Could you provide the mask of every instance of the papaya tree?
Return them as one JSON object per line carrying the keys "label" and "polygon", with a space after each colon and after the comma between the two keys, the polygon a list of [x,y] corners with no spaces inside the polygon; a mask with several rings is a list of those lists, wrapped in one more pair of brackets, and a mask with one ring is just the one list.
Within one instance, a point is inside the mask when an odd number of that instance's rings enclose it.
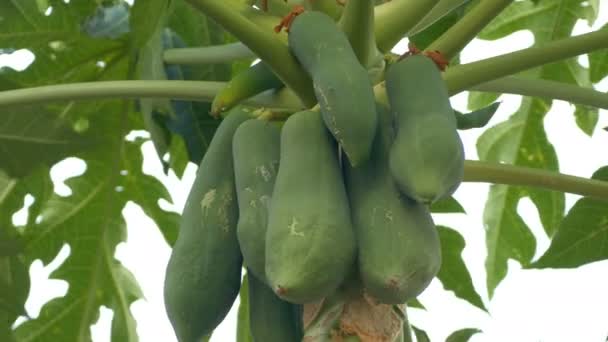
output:
{"label": "papaya tree", "polygon": [[[486,287],[489,301],[507,274],[507,262],[516,261],[525,269],[576,268],[608,258],[608,164],[591,175],[560,173],[558,152],[547,136],[544,119],[556,99],[572,104],[575,123],[585,135],[606,134],[598,125],[600,112],[608,109],[608,95],[596,89],[608,74],[608,29],[604,27],[581,34],[572,33],[578,21],[593,24],[600,13],[600,0],[258,0],[101,0],[84,2],[61,0],[8,0],[0,2],[0,56],[27,51],[34,57],[23,69],[0,68],[0,341],[89,341],[101,307],[112,309],[111,341],[138,341],[137,325],[129,305],[144,296],[134,276],[115,256],[117,245],[126,239],[125,205],[135,203],[155,222],[172,252],[165,269],[163,310],[180,342],[208,341],[234,305],[238,303],[237,341],[429,341],[428,335],[410,313],[425,306],[419,298],[433,281],[485,313],[490,314],[461,255],[466,241],[456,229],[435,223],[438,213],[465,213],[457,192],[462,183],[491,183],[483,214],[483,227],[474,227],[486,238]],[[69,283],[67,293],[46,303],[36,318],[24,310],[32,282],[28,271],[34,261],[51,262],[66,244],[71,255],[51,276]],[[166,210],[160,203],[173,201],[168,188],[157,178],[144,172],[141,146],[150,141],[165,173],[182,177],[189,163],[199,166],[181,212]],[[475,39],[496,40],[523,29],[533,34],[534,45],[497,56],[462,63],[461,54]],[[67,158],[77,158],[87,166],[85,172],[67,180],[71,195],[54,192],[51,168]],[[517,207],[524,198],[532,201],[551,245],[535,259],[537,238]],[[524,97],[517,111],[503,121],[492,120],[505,93]],[[447,341],[465,341],[484,334],[473,325],[453,332]],[[463,138],[471,130],[481,131],[474,151],[465,151]],[[450,99],[467,92],[468,114],[455,110]],[[581,197],[566,211],[566,194]],[[13,220],[15,213],[27,211],[25,222]],[[133,139],[133,131],[147,132]]]}

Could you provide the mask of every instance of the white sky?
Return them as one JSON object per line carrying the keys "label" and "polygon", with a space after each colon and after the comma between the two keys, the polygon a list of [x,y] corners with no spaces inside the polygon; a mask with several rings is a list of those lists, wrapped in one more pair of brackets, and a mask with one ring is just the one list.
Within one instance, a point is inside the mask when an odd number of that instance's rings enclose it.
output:
{"label": "white sky", "polygon": [[[444,291],[440,282],[435,280],[420,298],[428,311],[410,309],[410,317],[413,323],[429,333],[432,341],[443,341],[453,331],[469,327],[482,329],[483,333],[474,336],[470,342],[606,342],[608,334],[608,261],[598,262],[573,270],[522,270],[518,263],[510,261],[508,277],[498,286],[492,301],[488,301],[485,289],[485,236],[481,217],[489,185],[463,183],[454,196],[464,205],[468,215],[434,215],[436,223],[456,228],[468,242],[462,255],[472,275],[475,286],[490,310],[488,314],[457,298],[450,292]],[[135,302],[131,307],[138,324],[138,333],[142,342],[163,341],[171,342],[176,341],[163,307],[162,290],[165,268],[170,252],[157,228],[138,206],[130,203],[123,211],[128,224],[128,242],[118,245],[116,257],[136,275],[146,299]],[[583,134],[575,125],[572,105],[557,100],[544,121],[548,136],[558,152],[561,172],[587,177],[600,167],[608,164],[605,146],[608,146],[608,134],[598,129],[592,138]],[[62,263],[70,252],[67,246],[54,261],[44,268],[39,260],[31,266],[32,288],[26,308],[30,316],[37,317],[43,303],[66,293],[67,285],[64,281],[48,280],[48,275]],[[181,181],[173,175],[165,177],[149,141],[143,145],[145,172],[159,177],[171,192],[176,205],[166,206],[180,212],[193,180],[196,167],[191,163]],[[462,62],[468,62],[524,48],[532,44],[532,35],[527,32],[520,32],[494,42],[475,41],[462,53]],[[542,229],[536,209],[527,198],[519,203],[518,211],[532,229],[538,241],[535,259],[544,253],[550,243]],[[52,174],[57,192],[67,195],[71,192],[62,181],[84,171],[84,162],[71,158],[53,167]],[[99,322],[91,328],[94,342],[110,342],[110,323],[113,312],[102,307]],[[237,301],[233,309],[214,334],[213,342],[234,341]],[[507,95],[501,97],[502,105],[489,125],[493,125],[508,118],[522,101],[520,96]],[[477,159],[475,143],[482,130],[461,131],[467,159]],[[0,54],[0,65],[18,65],[31,62],[31,54],[19,50],[11,56]],[[466,111],[466,93],[452,97],[452,104],[457,110]],[[600,18],[592,29],[597,29],[608,21],[608,8],[603,8]],[[599,128],[608,126],[608,114],[605,110],[600,113]],[[580,34],[590,30],[585,23],[579,21],[574,34]],[[567,210],[580,197],[567,195]],[[599,90],[608,91],[608,78],[598,85]],[[16,222],[23,220],[23,214],[14,215]],[[401,53],[406,45],[404,41],[396,50]],[[586,57],[579,60],[586,66]]]}

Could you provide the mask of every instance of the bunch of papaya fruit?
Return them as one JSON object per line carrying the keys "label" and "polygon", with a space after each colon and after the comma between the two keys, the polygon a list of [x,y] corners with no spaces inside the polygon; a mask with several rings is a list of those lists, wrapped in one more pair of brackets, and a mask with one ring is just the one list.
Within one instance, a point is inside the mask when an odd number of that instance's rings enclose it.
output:
{"label": "bunch of papaya fruit", "polygon": [[439,237],[429,210],[429,205],[452,194],[463,178],[464,153],[453,111],[436,59],[422,53],[412,53],[387,66],[385,77],[389,107],[377,103],[368,71],[358,61],[345,35],[331,18],[320,12],[305,11],[291,14],[288,21],[290,50],[312,80],[319,106],[289,115],[285,120],[270,120],[264,116],[256,116],[257,110],[237,103],[244,96],[233,96],[236,88],[249,89],[245,96],[252,96],[250,83],[261,81],[274,87],[281,87],[263,62],[249,69],[216,97],[212,111],[227,111],[203,158],[183,211],[179,235],[167,268],[165,284],[165,302],[168,315],[180,342],[195,342],[210,334],[224,319],[239,293],[243,267],[247,269],[251,335],[255,341],[273,342],[300,341],[320,302],[330,303],[337,293],[354,292],[379,305],[400,307],[424,291],[440,269],[441,259]]}

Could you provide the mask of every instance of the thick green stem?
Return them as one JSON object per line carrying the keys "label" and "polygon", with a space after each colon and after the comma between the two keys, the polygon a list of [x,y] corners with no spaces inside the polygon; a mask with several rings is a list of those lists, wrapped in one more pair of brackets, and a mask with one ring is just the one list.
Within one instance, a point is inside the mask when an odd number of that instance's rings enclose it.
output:
{"label": "thick green stem", "polygon": [[429,46],[426,50],[438,50],[449,60],[456,56],[465,46],[477,36],[479,32],[514,0],[482,0],[473,8],[459,21]]}
{"label": "thick green stem", "polygon": [[333,18],[335,21],[339,20],[341,16],[343,11],[343,6],[339,5],[337,0],[304,0],[310,4],[310,9],[322,12]]}
{"label": "thick green stem", "polygon": [[439,0],[438,4],[432,8],[426,16],[413,28],[408,33],[409,37],[410,36],[417,33],[427,28],[440,19],[469,0]]}
{"label": "thick green stem", "polygon": [[439,0],[394,0],[375,7],[375,21],[380,24],[375,26],[375,35],[378,47],[383,53],[390,51],[420,20],[423,17],[437,4]]}
{"label": "thick green stem", "polygon": [[[285,2],[282,0],[266,0],[267,2],[267,12],[274,15],[281,16],[281,17],[287,15],[291,10],[290,6]],[[258,0],[254,2],[256,3],[255,4],[262,9],[262,2],[264,1]]]}
{"label": "thick green stem", "polygon": [[236,37],[247,46],[266,63],[285,84],[294,90],[303,103],[307,106],[312,106],[317,102],[313,91],[311,79],[300,66],[291,53],[286,45],[277,38],[274,32],[262,30],[252,22],[238,12],[232,10],[230,6],[221,1],[213,0],[187,0],[192,6],[211,18]]}
{"label": "thick green stem", "polygon": [[532,47],[503,55],[449,68],[444,75],[450,94],[455,94],[480,84],[514,74],[529,69],[591,52],[603,48],[608,48],[608,28],[589,33],[554,41],[541,46]]}
{"label": "thick green stem", "polygon": [[[25,106],[35,104],[44,104],[52,102],[64,101],[125,98],[136,99],[150,97],[170,98],[172,99],[211,102],[217,93],[226,86],[226,82],[194,81],[162,81],[147,80],[143,81],[99,81],[35,87],[0,92],[0,107],[13,106]],[[302,108],[297,102],[292,93],[286,90],[277,92],[266,92],[245,101],[246,104],[271,108],[298,110]]]}
{"label": "thick green stem", "polygon": [[163,52],[163,58],[165,63],[170,64],[179,64],[188,65],[205,64],[226,63],[230,63],[234,61],[243,59],[256,58],[256,55],[247,47],[241,42],[227,44],[194,48],[184,48],[168,49]]}
{"label": "thick green stem", "polygon": [[515,77],[506,77],[500,79],[481,84],[469,89],[472,90],[486,92],[506,93],[537,97],[549,99],[555,99],[562,100],[577,104],[606,109],[608,109],[608,94],[589,88],[553,81],[537,79],[527,79]]}
{"label": "thick green stem", "polygon": [[349,0],[346,5],[340,21],[340,26],[347,36],[356,55],[362,65],[367,66],[369,61],[376,55],[376,43],[374,33],[374,0]]}
{"label": "thick green stem", "polygon": [[608,182],[567,175],[545,170],[494,163],[468,160],[465,163],[465,167],[464,182],[481,182],[519,186],[526,186],[581,195],[604,200],[608,200]]}

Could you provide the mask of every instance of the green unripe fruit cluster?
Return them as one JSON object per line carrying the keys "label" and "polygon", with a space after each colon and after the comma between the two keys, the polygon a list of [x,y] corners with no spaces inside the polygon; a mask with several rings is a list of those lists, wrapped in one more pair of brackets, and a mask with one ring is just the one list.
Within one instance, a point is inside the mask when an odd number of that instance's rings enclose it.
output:
{"label": "green unripe fruit cluster", "polygon": [[264,88],[275,88],[280,85],[268,81],[268,71],[263,65],[250,70],[252,75],[236,81],[240,84],[256,84],[254,91],[221,92],[215,103],[229,98],[236,103],[219,126],[202,161],[183,213],[180,234],[168,265],[165,286],[165,300],[169,317],[180,342],[194,342],[212,333],[228,312],[239,291],[242,267],[247,268],[251,333],[255,341],[299,341],[302,335],[302,306],[329,300],[345,288],[356,287],[375,304],[400,306],[421,294],[437,274],[441,265],[440,241],[428,205],[453,193],[462,179],[464,154],[446,89],[437,66],[429,57],[422,55],[409,56],[389,66],[385,76],[389,107],[376,103],[367,71],[358,61],[347,39],[330,17],[316,12],[304,12],[293,20],[289,33],[289,48],[313,81],[320,110],[305,110],[291,114],[283,124],[258,117],[237,102]]}

